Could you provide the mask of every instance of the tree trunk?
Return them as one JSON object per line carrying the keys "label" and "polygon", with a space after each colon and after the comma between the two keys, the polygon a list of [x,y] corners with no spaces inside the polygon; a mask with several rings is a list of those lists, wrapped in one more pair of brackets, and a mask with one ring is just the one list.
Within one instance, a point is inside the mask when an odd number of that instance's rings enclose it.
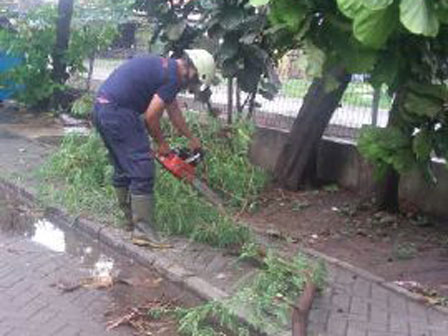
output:
{"label": "tree trunk", "polygon": [[241,91],[240,86],[238,80],[236,80],[236,106],[237,118],[240,118],[242,114],[243,111],[242,111],[241,96]]}
{"label": "tree trunk", "polygon": [[247,116],[247,120],[253,120],[254,116],[255,104],[256,93],[250,93],[248,97],[249,101],[248,112]]}
{"label": "tree trunk", "polygon": [[[322,78],[315,79],[308,90],[297,118],[295,120],[287,142],[283,148],[277,161],[275,172],[275,180],[283,187],[290,190],[296,190],[311,179],[316,175],[316,164],[317,150],[319,142],[350,81],[351,77],[341,66],[336,66],[328,70]],[[330,92],[326,92],[326,83],[328,79],[336,79],[339,83],[338,87],[334,90]]]}
{"label": "tree trunk", "polygon": [[65,54],[68,48],[70,36],[70,28],[73,12],[74,0],[59,0],[58,11],[57,30],[56,43],[53,55],[53,78],[57,83],[64,84],[68,77],[66,70],[67,65],[64,59]]}
{"label": "tree trunk", "polygon": [[383,180],[378,183],[376,193],[377,206],[379,210],[381,210],[389,212],[394,213],[398,212],[399,208],[399,186],[400,176],[398,172],[391,166],[389,166]]}
{"label": "tree trunk", "polygon": [[228,78],[227,89],[228,89],[227,96],[228,94],[227,111],[227,122],[229,125],[232,124],[233,104],[233,78]]}
{"label": "tree trunk", "polygon": [[[389,165],[383,179],[379,181],[376,187],[376,201],[378,209],[389,212],[394,213],[398,212],[399,208],[399,188],[400,176],[398,172],[396,171],[392,165]],[[387,127],[393,127],[398,125],[398,114],[399,108],[402,103],[403,98],[403,91],[400,90],[396,95],[394,101],[392,108],[389,114],[389,118]]]}

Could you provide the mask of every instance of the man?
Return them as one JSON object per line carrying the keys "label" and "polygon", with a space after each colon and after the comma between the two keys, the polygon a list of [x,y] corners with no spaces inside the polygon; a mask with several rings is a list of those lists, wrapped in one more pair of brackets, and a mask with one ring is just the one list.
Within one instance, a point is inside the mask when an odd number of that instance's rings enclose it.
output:
{"label": "man", "polygon": [[[189,139],[189,147],[194,150],[201,147],[200,140],[191,134],[175,97],[179,91],[187,89],[198,94],[205,91],[211,83],[215,74],[215,64],[212,56],[206,50],[186,50],[183,57],[179,59],[169,59],[156,56],[145,56],[132,59],[125,63],[115,70],[99,89],[93,113],[94,123],[108,149],[114,168],[113,182],[120,207],[126,218],[127,228],[137,234],[144,234],[145,238],[154,246],[160,245],[160,238],[155,228],[153,187],[154,183],[154,163],[146,128],[158,146],[157,151],[161,156],[171,151],[161,132],[160,121],[165,109],[172,124],[181,134]],[[139,117],[144,113],[144,121]]]}

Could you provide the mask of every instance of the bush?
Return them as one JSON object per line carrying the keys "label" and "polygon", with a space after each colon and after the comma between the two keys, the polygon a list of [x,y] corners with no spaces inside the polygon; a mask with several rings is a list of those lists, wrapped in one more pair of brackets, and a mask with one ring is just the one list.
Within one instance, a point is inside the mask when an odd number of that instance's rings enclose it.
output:
{"label": "bush", "polygon": [[86,119],[88,118],[93,108],[94,102],[94,97],[91,93],[86,93],[74,102],[71,108],[71,115],[77,118]]}
{"label": "bush", "polygon": [[22,88],[18,93],[17,98],[24,103],[35,106],[49,98],[58,87],[58,84],[54,82],[51,76],[51,66],[50,61],[56,37],[56,12],[54,6],[42,6],[22,17],[16,20],[14,27],[15,31],[0,30],[0,48],[7,51],[11,55],[21,57],[23,61],[21,65],[2,75],[4,80],[12,81]]}

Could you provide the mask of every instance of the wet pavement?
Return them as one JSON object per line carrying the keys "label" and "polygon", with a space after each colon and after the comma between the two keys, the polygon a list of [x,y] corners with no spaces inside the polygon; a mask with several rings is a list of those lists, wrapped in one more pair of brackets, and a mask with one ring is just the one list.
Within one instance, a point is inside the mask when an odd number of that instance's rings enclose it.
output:
{"label": "wet pavement", "polygon": [[[3,194],[0,198],[0,336],[26,336],[125,335],[134,335],[129,326],[122,326],[106,332],[107,323],[118,319],[132,308],[141,306],[157,300],[172,301],[177,303],[190,305],[199,302],[183,290],[167,282],[156,273],[136,264],[131,260],[118,255],[105,246],[75,231],[58,227],[52,220],[51,215],[39,209],[27,207]],[[176,335],[175,324],[171,321],[153,323],[148,329],[155,335],[171,336]]]}
{"label": "wet pavement", "polygon": [[[7,221],[1,215],[0,220],[6,228],[12,221],[14,230],[0,234],[0,335],[105,335],[105,322],[115,316],[104,316],[105,311],[116,312],[134,300],[144,298],[144,293],[154,298],[157,288],[163,293],[166,285],[154,274],[138,277],[140,267],[125,259],[117,258],[112,251],[86,241],[82,236],[65,231],[63,240],[49,214],[40,212],[35,209],[31,212],[19,204],[13,202],[13,213],[20,213]],[[329,276],[328,287],[314,302],[310,317],[309,333],[314,336],[448,336],[448,320],[447,315],[404,295],[387,284],[337,260],[332,260],[329,264]],[[228,255],[221,250],[189,242],[187,239],[177,238],[172,240],[175,246],[173,250],[153,252],[159,257],[181,265],[188,271],[186,279],[194,275],[201,276],[205,281],[230,294],[254,272],[253,268],[237,263],[234,256]],[[55,148],[42,143],[46,136],[32,137],[11,131],[11,120],[6,120],[0,109],[0,177],[24,188],[35,195],[40,183],[32,174]],[[110,270],[111,257],[113,261],[112,275],[125,280],[107,290],[96,290],[81,288],[72,292],[62,294],[61,289],[80,280],[93,276],[97,262],[103,269]],[[271,246],[281,254],[288,255],[287,246],[278,241]],[[173,335],[173,329],[158,326],[154,335]],[[185,293],[174,287],[165,291],[172,298]],[[108,335],[130,335],[129,330],[117,329]],[[54,232],[50,247],[45,247],[47,231]],[[31,223],[24,224],[18,219],[31,216]],[[134,279],[131,292],[128,287],[129,278]],[[20,129],[29,129],[17,120]],[[181,296],[181,300],[189,302],[188,298]],[[122,232],[118,232],[118,236],[127,236]]]}

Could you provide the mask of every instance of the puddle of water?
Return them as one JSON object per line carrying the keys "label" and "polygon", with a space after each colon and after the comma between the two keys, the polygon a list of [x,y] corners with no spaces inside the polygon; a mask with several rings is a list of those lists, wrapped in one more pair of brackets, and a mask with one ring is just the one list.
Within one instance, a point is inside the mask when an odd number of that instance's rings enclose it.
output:
{"label": "puddle of water", "polygon": [[35,230],[33,236],[31,237],[31,241],[38,243],[53,251],[62,253],[66,251],[66,246],[65,235],[63,231],[56,227],[56,226],[46,219],[40,219],[34,224]]}

